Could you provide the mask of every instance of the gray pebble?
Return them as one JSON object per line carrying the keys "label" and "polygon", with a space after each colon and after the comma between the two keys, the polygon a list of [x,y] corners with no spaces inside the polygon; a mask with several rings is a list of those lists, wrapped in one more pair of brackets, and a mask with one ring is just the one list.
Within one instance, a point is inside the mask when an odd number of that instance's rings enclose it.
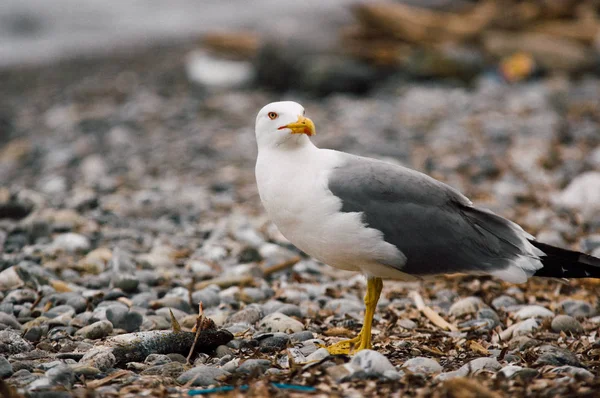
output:
{"label": "gray pebble", "polygon": [[569,365],[577,367],[581,367],[582,366],[577,357],[571,352],[565,349],[560,348],[549,345],[543,345],[536,350],[540,354],[538,358],[535,363],[537,365],[547,365],[558,366]]}
{"label": "gray pebble", "polygon": [[138,331],[143,321],[143,317],[140,313],[133,311],[129,311],[120,307],[113,308],[108,308],[106,312],[106,317],[112,324],[114,328],[123,329],[129,333],[133,332]]}
{"label": "gray pebble", "polygon": [[216,290],[213,286],[209,286],[201,290],[197,291],[192,294],[192,299],[195,304],[202,302],[204,308],[217,307],[221,303],[221,299],[219,295],[219,290]]}
{"label": "gray pebble", "polygon": [[554,317],[554,313],[546,308],[538,305],[529,305],[523,307],[514,314],[515,318],[519,319],[540,318],[549,318]]}
{"label": "gray pebble", "polygon": [[478,297],[472,296],[461,299],[453,304],[452,305],[449,310],[449,314],[455,316],[461,316],[467,314],[476,313],[479,309],[487,307],[485,303]]}
{"label": "gray pebble", "polygon": [[309,362],[315,362],[323,360],[325,358],[329,357],[330,355],[326,348],[319,348],[319,349],[310,354],[306,356],[306,361]]}
{"label": "gray pebble", "polygon": [[297,332],[290,335],[290,339],[293,341],[298,342],[302,342],[306,340],[313,339],[314,337],[313,333],[311,331],[303,330],[304,331]]}
{"label": "gray pebble", "polygon": [[6,325],[6,326],[16,330],[20,330],[22,329],[21,325],[13,315],[2,312],[0,312],[0,324],[2,324]]}
{"label": "gray pebble", "polygon": [[518,301],[513,297],[505,295],[501,295],[493,300],[492,302],[492,306],[497,309],[501,309],[504,310],[509,307],[514,306],[518,304]]}
{"label": "gray pebble", "polygon": [[226,356],[232,356],[234,355],[234,351],[229,347],[225,345],[220,345],[215,349],[215,353],[216,357],[221,358],[225,357]]}
{"label": "gray pebble", "polygon": [[116,363],[116,358],[113,353],[105,348],[95,348],[90,350],[83,356],[79,362],[80,365],[85,365],[93,367],[98,369],[103,372],[114,367]]}
{"label": "gray pebble", "polygon": [[157,299],[156,293],[154,292],[142,292],[144,293],[139,293],[133,296],[131,300],[134,306],[145,308],[149,308],[149,303],[152,301]]}
{"label": "gray pebble", "polygon": [[584,331],[583,327],[579,321],[573,317],[568,315],[557,315],[552,321],[551,325],[551,329],[555,332],[560,332],[571,333],[576,334],[581,333]]}
{"label": "gray pebble", "polygon": [[254,375],[259,374],[263,374],[271,366],[271,362],[269,360],[261,359],[248,359],[237,368],[236,371],[237,373],[252,374]]}
{"label": "gray pebble", "polygon": [[25,340],[21,337],[20,333],[10,329],[0,331],[0,354],[9,355],[17,354],[30,351],[34,348],[29,342]]}
{"label": "gray pebble", "polygon": [[113,330],[113,326],[111,322],[107,321],[99,321],[84,327],[80,329],[76,332],[76,335],[81,336],[88,339],[100,339],[105,337],[109,335]]}
{"label": "gray pebble", "polygon": [[56,236],[53,241],[51,246],[53,250],[62,250],[67,252],[71,252],[86,251],[90,249],[91,245],[89,239],[85,236],[80,234],[74,233],[64,233]]}
{"label": "gray pebble", "polygon": [[363,310],[364,305],[357,300],[345,299],[342,298],[330,300],[326,303],[324,309],[332,311],[336,315],[344,315],[349,313],[353,313],[358,314]]}
{"label": "gray pebble", "polygon": [[119,274],[113,278],[113,286],[120,289],[126,293],[133,293],[137,291],[140,282],[139,279],[132,275],[121,275]]}
{"label": "gray pebble", "polygon": [[284,333],[274,333],[273,335],[259,340],[260,351],[266,353],[278,352],[282,350],[286,349],[290,341],[290,339],[288,335]]}
{"label": "gray pebble", "polygon": [[259,324],[259,328],[264,331],[271,332],[275,332],[294,333],[302,331],[305,328],[302,322],[296,320],[286,315],[276,312],[263,318]]}
{"label": "gray pebble", "polygon": [[412,330],[417,328],[418,326],[415,322],[409,319],[399,319],[397,323],[400,327],[408,330]]}
{"label": "gray pebble", "polygon": [[443,369],[441,365],[436,361],[430,358],[422,357],[417,357],[406,360],[402,366],[403,369],[408,369],[411,373],[424,374],[441,373]]}
{"label": "gray pebble", "polygon": [[172,360],[169,356],[162,354],[150,354],[145,358],[144,362],[145,364],[153,366],[160,365],[172,362]]}
{"label": "gray pebble", "polygon": [[45,375],[52,385],[61,385],[68,389],[72,387],[75,377],[74,372],[71,367],[66,364],[62,363],[46,371]]}
{"label": "gray pebble", "polygon": [[595,378],[594,374],[586,369],[579,367],[564,365],[565,366],[556,367],[549,372],[561,374],[562,373],[566,373],[579,379],[584,380],[592,380]]}
{"label": "gray pebble", "polygon": [[376,376],[382,376],[387,371],[396,371],[395,367],[391,363],[383,354],[373,350],[366,349],[360,351],[354,356],[350,362],[350,365],[356,370],[361,370],[369,375]]}
{"label": "gray pebble", "polygon": [[[30,328],[24,333],[23,338],[31,342],[36,342],[40,341],[40,340],[45,333],[43,328],[39,326],[34,326]],[[46,331],[47,331],[48,327],[45,327]]]}
{"label": "gray pebble", "polygon": [[567,299],[558,304],[564,310],[566,314],[576,318],[581,317],[589,317],[595,315],[596,311],[594,307],[590,304],[584,301],[579,300]]}
{"label": "gray pebble", "polygon": [[229,372],[223,369],[208,366],[204,365],[200,365],[193,368],[185,372],[178,377],[177,380],[180,384],[186,384],[191,382],[191,386],[207,386],[216,384],[220,383],[218,379],[229,375]]}
{"label": "gray pebble", "polygon": [[9,361],[7,360],[5,356],[0,356],[0,379],[8,378],[8,377],[12,376],[13,372],[13,368]]}
{"label": "gray pebble", "polygon": [[263,317],[263,313],[261,307],[256,304],[252,304],[247,306],[243,309],[229,316],[226,322],[227,324],[242,323],[251,325],[256,323]]}

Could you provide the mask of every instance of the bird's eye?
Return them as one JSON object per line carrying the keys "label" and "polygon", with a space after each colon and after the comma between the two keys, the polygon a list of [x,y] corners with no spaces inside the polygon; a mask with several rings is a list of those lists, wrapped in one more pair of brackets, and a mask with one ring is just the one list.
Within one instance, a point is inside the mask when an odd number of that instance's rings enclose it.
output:
{"label": "bird's eye", "polygon": [[278,116],[278,114],[274,112],[269,112],[268,115],[268,117],[272,120],[276,119]]}

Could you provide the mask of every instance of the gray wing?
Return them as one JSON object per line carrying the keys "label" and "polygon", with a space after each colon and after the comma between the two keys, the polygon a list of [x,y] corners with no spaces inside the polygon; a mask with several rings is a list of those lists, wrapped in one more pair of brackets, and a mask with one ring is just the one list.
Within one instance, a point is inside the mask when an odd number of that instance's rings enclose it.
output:
{"label": "gray wing", "polygon": [[464,272],[489,273],[512,267],[520,256],[533,256],[529,249],[527,239],[532,238],[517,225],[487,210],[475,208],[467,198],[454,189],[426,175],[413,170],[372,159],[349,155],[344,164],[334,169],[329,177],[329,190],[342,200],[342,212],[362,212],[365,224],[383,233],[385,241],[394,245],[407,257],[407,263],[399,270],[414,275],[423,275]]}

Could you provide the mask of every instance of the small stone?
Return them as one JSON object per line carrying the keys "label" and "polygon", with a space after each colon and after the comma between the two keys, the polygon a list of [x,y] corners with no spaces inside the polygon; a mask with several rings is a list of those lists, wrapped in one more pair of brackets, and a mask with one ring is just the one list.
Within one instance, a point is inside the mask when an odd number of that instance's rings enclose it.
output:
{"label": "small stone", "polygon": [[335,299],[328,301],[324,308],[324,309],[332,311],[336,315],[342,315],[350,313],[354,313],[359,314],[363,309],[363,304],[357,301],[348,299]]}
{"label": "small stone", "polygon": [[590,171],[582,174],[571,180],[568,186],[558,195],[554,198],[557,204],[561,205],[568,208],[574,209],[581,213],[584,218],[591,218],[600,211],[600,190],[596,188],[600,185],[600,172],[596,171]]}
{"label": "small stone", "polygon": [[478,297],[471,296],[459,300],[452,305],[449,310],[449,314],[458,317],[467,314],[476,313],[479,309],[487,307],[485,303]]}
{"label": "small stone", "polygon": [[172,362],[171,358],[169,356],[162,354],[150,354],[145,358],[144,363],[153,366],[160,365]]}
{"label": "small stone", "polygon": [[417,357],[406,360],[402,366],[403,369],[406,369],[413,373],[422,374],[426,374],[424,375],[435,373],[441,373],[443,369],[441,365],[436,361],[430,358],[422,357]]}
{"label": "small stone", "polygon": [[306,356],[306,359],[307,363],[312,362],[317,362],[322,360],[330,356],[330,355],[326,348],[319,348],[319,349],[310,354],[310,355]]}
{"label": "small stone", "polygon": [[554,317],[554,313],[544,307],[537,305],[531,305],[523,307],[514,314],[515,318],[525,320],[523,319],[536,318],[549,318]]}
{"label": "small stone", "polygon": [[90,350],[83,356],[79,362],[80,365],[84,365],[89,366],[96,368],[102,372],[106,371],[112,368],[116,365],[117,360],[112,351],[105,348],[96,348],[91,350]]}
{"label": "small stone", "polygon": [[271,366],[271,362],[269,360],[259,359],[248,359],[237,368],[236,371],[237,373],[254,374],[262,374]]}
{"label": "small stone", "polygon": [[89,239],[85,236],[80,234],[74,233],[66,233],[57,235],[53,241],[52,246],[53,250],[62,250],[70,253],[74,252],[85,251],[89,250],[91,245]]}
{"label": "small stone", "polygon": [[568,315],[557,315],[552,321],[551,325],[551,329],[555,332],[559,333],[560,332],[578,334],[584,331],[583,327],[579,321],[573,317]]}
{"label": "small stone", "polygon": [[222,358],[226,356],[232,356],[234,355],[234,351],[229,347],[225,345],[219,345],[215,350],[215,354],[218,358]]}
{"label": "small stone", "polygon": [[213,286],[209,286],[201,290],[197,291],[192,294],[192,301],[196,304],[202,302],[204,308],[217,307],[221,303],[221,299],[219,295],[219,290],[216,290]]}
{"label": "small stone", "polygon": [[594,307],[590,304],[584,301],[578,300],[568,299],[559,303],[559,306],[564,310],[566,314],[576,318],[583,317],[589,317],[595,315],[596,311]]}
{"label": "small stone", "polygon": [[290,339],[288,335],[284,333],[274,333],[272,336],[261,339],[259,344],[261,352],[267,353],[278,352],[282,350],[286,349],[290,341]]}
{"label": "small stone", "polygon": [[[23,338],[31,342],[36,342],[40,341],[40,340],[44,334],[44,331],[42,327],[36,326],[30,327],[32,328],[27,329],[23,336]],[[48,328],[49,327],[44,328],[47,330]]]}
{"label": "small stone", "polygon": [[537,350],[540,355],[539,356],[535,363],[537,365],[547,365],[558,366],[569,365],[577,367],[581,367],[582,366],[580,362],[576,356],[571,352],[565,349],[560,348],[549,345],[545,345],[538,348]]}
{"label": "small stone", "polygon": [[418,326],[415,322],[409,319],[401,319],[397,321],[398,326],[399,326],[405,329],[410,330],[416,329]]}
{"label": "small stone", "polygon": [[68,389],[72,387],[75,377],[73,369],[69,366],[63,363],[60,364],[46,371],[45,375],[52,385],[61,385]]}
{"label": "small stone", "polygon": [[230,374],[230,373],[223,369],[213,367],[204,365],[199,365],[185,372],[178,377],[177,380],[180,384],[187,384],[191,382],[190,386],[208,386],[218,384],[220,379]]}
{"label": "small stone", "polygon": [[131,275],[117,275],[113,280],[113,286],[120,289],[126,293],[133,293],[137,291],[140,281],[135,276]]}
{"label": "small stone", "polygon": [[577,378],[581,380],[592,380],[595,378],[594,374],[586,369],[579,367],[566,365],[564,366],[556,367],[549,372],[560,374],[566,373]]}
{"label": "small stone", "polygon": [[185,370],[184,364],[177,362],[169,362],[162,364],[148,367],[141,372],[142,375],[153,375],[165,377],[174,378],[180,376]]}
{"label": "small stone", "polygon": [[6,330],[0,331],[0,354],[7,355],[11,355],[26,352],[33,350],[33,346],[27,341],[22,338],[19,332],[13,331],[11,328]]}
{"label": "small stone", "polygon": [[265,331],[270,332],[275,332],[294,333],[302,331],[304,329],[304,325],[301,322],[294,319],[281,313],[275,312],[275,313],[268,315],[262,319],[259,325],[259,328]]}
{"label": "small stone", "polygon": [[377,351],[367,349],[359,351],[350,361],[350,365],[356,370],[361,370],[371,376],[382,376],[387,371],[396,371],[395,367],[391,363],[387,357]]}
{"label": "small stone", "polygon": [[519,336],[512,338],[509,342],[509,348],[512,350],[516,350],[521,352],[529,348],[534,347],[540,344],[540,341],[531,338],[527,336]]}
{"label": "small stone", "polygon": [[143,317],[140,313],[133,311],[129,311],[121,307],[111,307],[106,310],[106,315],[107,319],[111,322],[114,328],[126,330],[129,333],[133,332],[138,331],[143,321]]}
{"label": "small stone", "polygon": [[13,315],[2,312],[0,312],[0,324],[3,324],[11,328],[16,330],[20,330],[22,329],[21,325]]}
{"label": "small stone", "polygon": [[467,374],[472,374],[484,370],[497,371],[502,368],[499,362],[494,358],[489,358],[485,357],[483,358],[479,358],[475,359],[464,365],[460,369],[467,370]]}
{"label": "small stone", "polygon": [[9,361],[7,360],[5,356],[0,356],[0,379],[4,379],[9,377],[12,376],[13,372],[13,368]]}
{"label": "small stone", "polygon": [[306,330],[304,330],[299,332],[291,334],[290,337],[291,340],[297,342],[301,342],[315,338],[314,337],[313,332]]}
{"label": "small stone", "polygon": [[509,365],[504,367],[497,373],[499,373],[503,374],[506,378],[510,378],[520,371],[523,370],[523,367],[514,365]]}
{"label": "small stone", "polygon": [[514,298],[510,296],[505,295],[501,295],[493,300],[492,302],[492,306],[497,309],[500,309],[505,310],[506,308],[514,306],[518,304],[518,301]]}
{"label": "small stone", "polygon": [[81,336],[85,338],[94,340],[95,339],[100,339],[105,337],[109,335],[113,330],[113,326],[111,322],[107,321],[98,321],[88,326],[84,327],[76,332],[76,335]]}
{"label": "small stone", "polygon": [[252,304],[247,306],[243,309],[229,316],[226,323],[228,324],[243,323],[250,325],[252,325],[259,321],[262,318],[263,314],[262,310],[260,306],[256,304]]}

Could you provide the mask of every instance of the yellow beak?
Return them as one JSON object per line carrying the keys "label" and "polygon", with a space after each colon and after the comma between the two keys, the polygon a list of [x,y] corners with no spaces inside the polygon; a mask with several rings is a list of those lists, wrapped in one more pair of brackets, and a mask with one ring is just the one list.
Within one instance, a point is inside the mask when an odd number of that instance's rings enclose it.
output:
{"label": "yellow beak", "polygon": [[288,124],[289,125],[282,126],[278,128],[279,130],[286,129],[290,129],[292,134],[305,134],[311,136],[316,134],[315,126],[312,120],[299,114],[297,122]]}

